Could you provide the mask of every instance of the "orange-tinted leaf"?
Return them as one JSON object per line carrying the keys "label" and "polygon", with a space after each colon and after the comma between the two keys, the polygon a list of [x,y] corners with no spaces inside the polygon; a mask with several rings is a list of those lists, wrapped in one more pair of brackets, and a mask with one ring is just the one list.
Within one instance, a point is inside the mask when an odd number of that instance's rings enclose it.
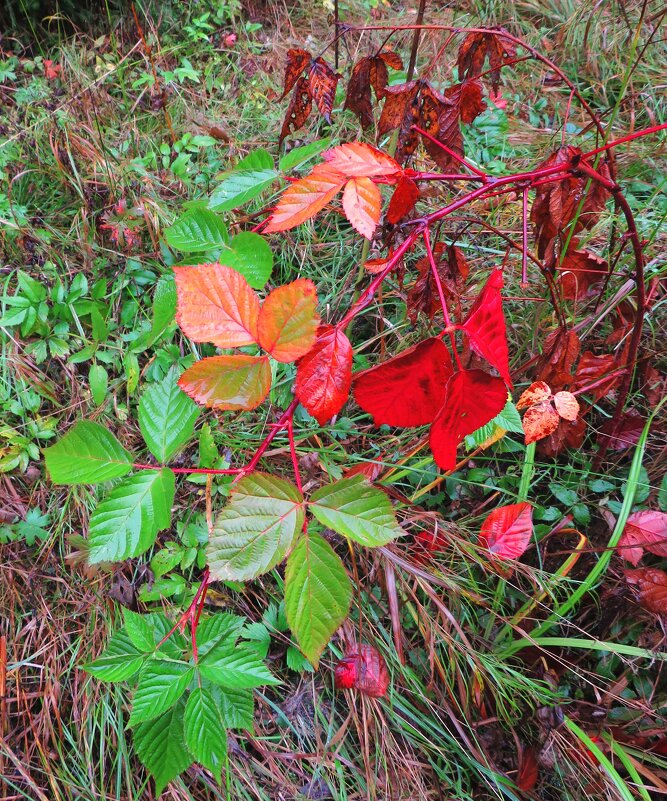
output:
{"label": "orange-tinted leaf", "polygon": [[470,80],[451,88],[444,95],[458,105],[460,121],[466,124],[471,124],[486,108],[486,103],[483,98],[482,87],[480,81]]}
{"label": "orange-tinted leaf", "polygon": [[497,369],[508,385],[512,385],[509,369],[509,360],[505,321],[503,313],[501,290],[503,283],[503,277],[502,270],[494,270],[489,277],[483,289],[476,300],[462,327],[470,338],[473,350],[488,361],[491,365]]}
{"label": "orange-tinted leaf", "polygon": [[440,339],[430,338],[388,361],[355,375],[353,387],[354,396],[360,407],[373,416],[375,425],[415,426],[433,422],[445,399],[445,389],[453,369],[449,352]]}
{"label": "orange-tinted leaf", "polygon": [[557,266],[558,271],[561,277],[560,281],[564,298],[572,300],[586,298],[592,287],[596,286],[606,276],[608,269],[607,261],[586,250],[575,250],[570,247],[564,257]]}
{"label": "orange-tinted leaf", "polygon": [[257,323],[260,307],[258,296],[242,275],[229,267],[218,264],[206,264],[189,267],[174,267],[178,301],[176,318],[184,333],[196,342],[209,342],[224,348],[254,344],[257,340]]}
{"label": "orange-tinted leaf", "polygon": [[396,153],[396,159],[400,164],[409,156],[413,154],[419,141],[419,134],[411,128],[420,122],[420,105],[419,94],[424,82],[420,81],[412,81],[408,83],[395,86],[388,86],[385,90],[385,101],[378,125],[378,138],[394,129],[398,129],[398,143]]}
{"label": "orange-tinted leaf", "polygon": [[322,425],[334,415],[338,413],[348,398],[351,384],[352,368],[352,348],[348,339],[344,332],[330,326],[322,326],[318,331],[316,344],[306,355],[301,358],[297,366],[296,395],[300,402],[313,417]]}
{"label": "orange-tinted leaf", "polygon": [[522,393],[516,405],[517,411],[545,401],[550,401],[552,397],[552,393],[550,388],[544,381],[536,381]]}
{"label": "orange-tinted leaf", "polygon": [[537,378],[547,383],[553,389],[560,389],[572,381],[571,371],[580,351],[580,343],[577,333],[572,329],[564,329],[560,328],[548,336],[545,342],[544,353],[538,364],[536,371]]}
{"label": "orange-tinted leaf", "polygon": [[392,196],[387,211],[386,218],[389,223],[396,224],[408,214],[412,211],[420,195],[419,186],[410,178],[404,178],[400,179]]}
{"label": "orange-tinted leaf", "polygon": [[267,356],[257,357],[239,354],[209,357],[200,360],[182,374],[178,381],[180,388],[198,403],[219,410],[250,410],[256,408],[264,399],[269,391],[271,383],[271,368]]}
{"label": "orange-tinted leaf", "polygon": [[276,360],[282,362],[292,362],[308,353],[315,343],[317,330],[320,322],[317,312],[317,298],[315,286],[309,279],[298,279],[291,283],[274,289],[265,300],[261,308],[258,323],[258,342]]}
{"label": "orange-tinted leaf", "polygon": [[453,470],[456,465],[456,450],[466,435],[470,434],[490,421],[501,412],[507,400],[507,390],[503,379],[494,377],[480,370],[463,370],[454,374],[447,383],[443,407],[433,423],[430,432],[430,446],[437,464],[444,470]]}
{"label": "orange-tinted leaf", "polygon": [[[370,482],[374,482],[380,475],[384,468],[382,464],[378,462],[362,461],[345,470],[343,474],[343,478],[349,478],[358,475],[364,475]],[[378,456],[378,460],[382,460],[382,455]]]}
{"label": "orange-tinted leaf", "polygon": [[479,542],[480,546],[487,549],[495,556],[506,559],[519,559],[529,545],[533,531],[532,516],[532,506],[528,503],[524,502],[497,508],[490,513],[483,523],[480,531]]}
{"label": "orange-tinted leaf", "polygon": [[286,67],[285,72],[283,99],[296,83],[298,78],[310,63],[311,59],[311,55],[304,50],[296,48],[288,50]]}
{"label": "orange-tinted leaf", "polygon": [[312,105],[312,99],[306,78],[300,77],[298,80],[285,115],[279,139],[279,147],[291,131],[295,131],[301,128],[305,123],[311,113]]}
{"label": "orange-tinted leaf", "polygon": [[552,405],[551,399],[534,405],[527,409],[524,415],[522,423],[525,435],[525,443],[529,444],[545,438],[553,433],[558,428],[559,422],[559,417]]}
{"label": "orange-tinted leaf", "polygon": [[370,145],[359,142],[351,142],[333,148],[322,153],[328,168],[348,177],[386,178],[395,175],[400,176],[403,171],[395,159]]}
{"label": "orange-tinted leaf", "polygon": [[503,28],[498,33],[492,32],[473,32],[466,37],[459,48],[458,57],[458,73],[460,78],[477,77],[482,73],[485,59],[488,54],[490,69],[490,76],[491,82],[495,92],[499,91],[500,67],[509,62],[516,56],[516,49],[515,44],[502,36]]}
{"label": "orange-tinted leaf", "polygon": [[562,418],[569,421],[573,421],[579,416],[580,407],[576,398],[572,393],[565,391],[560,391],[555,394],[553,398],[553,402],[558,415]]}
{"label": "orange-tinted leaf", "polygon": [[325,120],[329,123],[331,122],[331,112],[333,107],[336,91],[336,87],[340,76],[334,72],[322,58],[318,58],[312,61],[308,77],[310,93],[315,103]]}
{"label": "orange-tinted leaf", "polygon": [[396,53],[392,51],[383,51],[376,56],[386,63],[391,69],[396,70],[403,70],[403,63],[401,57]]}
{"label": "orange-tinted leaf", "polygon": [[355,689],[364,694],[371,697],[381,697],[386,694],[390,681],[389,675],[384,658],[373,646],[362,643],[347,649],[346,654],[337,664],[335,670],[335,685],[337,689]]}
{"label": "orange-tinted leaf", "polygon": [[351,225],[360,233],[369,240],[372,238],[380,218],[382,197],[379,190],[370,178],[364,177],[350,178],[344,189],[342,201],[344,212]]}
{"label": "orange-tinted leaf", "polygon": [[661,616],[667,616],[667,575],[665,571],[654,568],[641,568],[633,570],[624,570],[625,577],[640,604],[650,611]]}
{"label": "orange-tinted leaf", "polygon": [[265,229],[267,233],[279,232],[298,226],[323,209],[335,196],[345,184],[346,178],[338,172],[329,168],[325,165],[317,165],[310,174],[289,186],[283,193]]}
{"label": "orange-tinted leaf", "polygon": [[659,556],[667,557],[667,513],[654,510],[645,510],[633,513],[629,516],[622,535],[618,544],[618,552],[622,557],[636,566],[642,557],[644,549]]}
{"label": "orange-tinted leaf", "polygon": [[[572,387],[573,391],[581,390],[603,378],[609,373],[613,373],[618,367],[617,357],[612,354],[595,355],[590,351],[586,351],[581,357],[578,363]],[[608,395],[617,385],[623,377],[621,373],[616,373],[585,394],[596,401]]]}

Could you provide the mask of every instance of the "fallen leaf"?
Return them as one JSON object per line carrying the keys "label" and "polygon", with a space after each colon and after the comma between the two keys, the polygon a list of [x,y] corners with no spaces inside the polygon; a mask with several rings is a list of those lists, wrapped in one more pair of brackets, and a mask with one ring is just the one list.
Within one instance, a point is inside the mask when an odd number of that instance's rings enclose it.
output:
{"label": "fallen leaf", "polygon": [[381,697],[386,695],[389,685],[390,679],[385,660],[376,648],[367,644],[360,644],[347,649],[346,654],[338,663],[335,668],[335,685],[337,689],[356,689],[363,694],[372,697]]}
{"label": "fallen leaf", "polygon": [[667,513],[655,510],[645,510],[633,513],[629,516],[617,547],[619,555],[636,566],[642,557],[644,550],[662,557],[667,557]]}
{"label": "fallen leaf", "polygon": [[564,419],[560,419],[557,427],[553,433],[539,442],[537,447],[539,455],[553,458],[565,451],[570,450],[578,450],[582,446],[586,430],[586,424],[581,416],[572,422]]}
{"label": "fallen leaf", "polygon": [[654,568],[639,568],[634,570],[626,569],[624,573],[627,582],[631,587],[639,603],[649,611],[663,617],[667,615],[667,572]]}
{"label": "fallen leaf", "polygon": [[307,411],[323,426],[334,415],[338,413],[348,398],[351,384],[352,370],[352,348],[348,339],[344,332],[331,326],[321,326],[317,333],[316,345],[297,363],[296,396]]}
{"label": "fallen leaf", "polygon": [[524,793],[528,793],[532,791],[537,783],[539,774],[536,749],[532,746],[522,748],[519,763],[519,768],[516,781],[517,786],[520,791]]}
{"label": "fallen leaf", "polygon": [[494,556],[506,559],[519,559],[529,545],[533,533],[532,512],[532,506],[528,503],[524,502],[516,504],[508,505],[493,510],[485,519],[480,530],[479,541],[480,546],[489,550]]}
{"label": "fallen leaf", "polygon": [[362,409],[372,415],[376,426],[384,424],[395,426],[415,426],[431,423],[439,412],[445,399],[447,382],[453,371],[450,354],[441,339],[429,338],[386,362],[354,375],[353,391],[355,399]]}

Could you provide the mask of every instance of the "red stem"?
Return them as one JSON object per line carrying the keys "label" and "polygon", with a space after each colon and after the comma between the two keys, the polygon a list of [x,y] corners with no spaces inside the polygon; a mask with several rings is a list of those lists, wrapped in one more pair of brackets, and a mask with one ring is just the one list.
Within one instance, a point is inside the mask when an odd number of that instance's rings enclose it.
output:
{"label": "red stem", "polygon": [[489,182],[489,178],[486,173],[476,167],[429,133],[416,125],[412,125],[411,128],[416,131],[422,136],[426,138],[446,152],[449,156],[462,165],[469,169],[485,183]]}
{"label": "red stem", "polygon": [[[446,328],[451,328],[451,323],[441,282],[430,239],[428,226],[423,232],[423,239],[432,274],[436,285],[444,317]],[[449,332],[450,341],[457,365],[459,370],[463,370],[456,347],[455,332],[451,330]]]}

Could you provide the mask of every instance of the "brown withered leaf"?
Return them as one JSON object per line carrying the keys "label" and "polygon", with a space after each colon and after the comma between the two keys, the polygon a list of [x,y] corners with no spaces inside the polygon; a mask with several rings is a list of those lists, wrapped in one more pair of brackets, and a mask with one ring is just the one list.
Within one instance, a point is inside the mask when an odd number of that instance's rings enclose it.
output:
{"label": "brown withered leaf", "polygon": [[[409,291],[407,300],[408,316],[414,326],[420,312],[424,314],[431,320],[441,309],[441,304],[436,282],[427,256],[417,262],[416,267],[419,273],[418,277]],[[447,246],[441,242],[437,242],[433,249],[438,274],[445,298],[449,300],[457,296],[457,286],[463,277],[462,266],[466,276],[468,265],[459,248],[453,245]]]}
{"label": "brown withered leaf", "polygon": [[630,586],[638,602],[649,611],[663,617],[667,616],[667,572],[654,568],[639,568],[634,570],[628,569],[624,570],[625,579]]}
{"label": "brown withered leaf", "polygon": [[573,249],[577,246],[572,242],[567,252],[557,265],[563,297],[569,300],[578,300],[586,298],[591,292],[591,288],[597,286],[604,278],[608,271],[608,262],[587,250]]}
{"label": "brown withered leaf", "polygon": [[[479,81],[467,81],[448,88],[445,92],[438,110],[437,124],[429,127],[425,125],[420,126],[460,157],[464,156],[463,138],[460,127],[460,122],[471,123],[487,107],[482,97],[482,88]],[[424,139],[424,146],[428,153],[442,170],[458,169],[458,161],[434,142]],[[437,96],[431,99],[432,105]]]}
{"label": "brown withered leaf", "polygon": [[[570,173],[564,178],[543,184],[537,188],[535,199],[531,208],[530,217],[536,236],[538,257],[546,259],[547,266],[554,266],[556,255],[556,243],[559,237],[567,238],[570,234],[592,227],[598,219],[604,207],[609,194],[599,182],[591,181],[587,176]],[[580,149],[569,145],[560,148],[549,156],[537,169],[561,165],[565,170],[569,167],[574,169],[582,154]],[[609,172],[605,162],[597,166],[601,175],[608,178]],[[569,230],[574,220],[574,230]],[[585,194],[587,183],[591,184]],[[581,204],[581,212],[576,215]]]}
{"label": "brown withered leaf", "polygon": [[498,92],[500,80],[500,68],[513,60],[516,56],[516,45],[502,35],[507,31],[500,29],[496,32],[481,32],[471,33],[464,39],[459,48],[457,60],[459,79],[478,77],[483,72],[484,62],[488,55],[490,70],[490,79],[494,92]]}
{"label": "brown withered leaf", "polygon": [[[581,390],[603,378],[617,369],[623,362],[619,363],[617,355],[611,354],[596,355],[590,351],[586,351],[582,355],[578,363],[572,384],[572,391]],[[609,394],[618,384],[623,377],[623,373],[618,373],[591,390],[586,392],[587,397],[591,398],[593,402],[597,401]]]}
{"label": "brown withered leaf", "polygon": [[364,128],[371,127],[373,123],[371,87],[378,101],[384,97],[388,81],[388,67],[395,69],[402,69],[403,65],[399,56],[391,51],[386,51],[370,57],[363,58],[355,65],[347,88],[345,106],[356,114]]}
{"label": "brown withered leaf", "polygon": [[378,125],[378,138],[395,129],[399,130],[397,151],[395,157],[400,164],[415,151],[419,140],[419,135],[411,126],[419,125],[420,107],[419,96],[423,81],[412,81],[408,83],[386,88],[384,104]]}
{"label": "brown withered leaf", "polygon": [[566,450],[579,449],[583,442],[586,429],[586,424],[582,417],[583,411],[578,418],[573,421],[560,418],[557,428],[547,437],[539,441],[537,448],[538,453],[542,456],[553,458]]}
{"label": "brown withered leaf", "polygon": [[536,369],[536,379],[547,383],[553,390],[558,391],[572,382],[572,369],[580,353],[580,342],[577,333],[572,329],[565,330],[560,328],[547,337],[543,355],[538,362]]}
{"label": "brown withered leaf", "polygon": [[299,77],[311,62],[311,55],[303,49],[296,48],[288,50],[287,57],[287,61],[285,70],[284,87],[282,98],[285,98],[290,91],[295,85]]}
{"label": "brown withered leaf", "polygon": [[597,440],[602,443],[606,440],[610,449],[614,451],[621,451],[634,446],[638,442],[644,427],[646,420],[637,412],[630,410],[622,418],[620,424],[615,433],[613,432],[614,422],[612,418],[606,421],[602,427]]}
{"label": "brown withered leaf", "polygon": [[310,93],[315,103],[326,122],[331,123],[331,112],[333,108],[337,83],[340,78],[322,58],[320,57],[312,61],[308,77],[308,81]]}
{"label": "brown withered leaf", "polygon": [[291,130],[295,131],[301,128],[305,123],[311,113],[312,105],[312,100],[308,84],[308,80],[304,77],[300,77],[297,82],[288,107],[283,123],[279,139],[279,148],[283,141],[289,134]]}

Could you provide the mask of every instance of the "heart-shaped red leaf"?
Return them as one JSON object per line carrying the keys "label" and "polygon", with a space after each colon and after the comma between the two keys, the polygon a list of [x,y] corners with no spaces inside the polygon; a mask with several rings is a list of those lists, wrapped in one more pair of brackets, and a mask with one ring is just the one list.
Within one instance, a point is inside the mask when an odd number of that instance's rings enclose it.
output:
{"label": "heart-shaped red leaf", "polygon": [[375,425],[414,426],[430,423],[434,420],[444,401],[447,382],[453,371],[450,354],[440,339],[429,338],[387,362],[357,374],[354,379],[353,392],[358,405],[373,416]]}
{"label": "heart-shaped red leaf", "polygon": [[490,513],[483,523],[480,531],[479,542],[480,546],[487,549],[495,556],[505,559],[518,559],[525,551],[529,544],[533,532],[532,515],[532,506],[528,503],[524,502],[497,508]]}
{"label": "heart-shaped red leaf", "polygon": [[501,412],[507,400],[507,391],[503,379],[492,376],[480,370],[464,370],[454,374],[447,384],[443,406],[433,423],[430,433],[430,446],[437,464],[444,470],[453,470],[456,465],[456,450],[464,437],[486,424]]}
{"label": "heart-shaped red leaf", "polygon": [[489,277],[462,326],[463,330],[469,335],[473,350],[495,367],[509,386],[513,385],[509,373],[509,357],[506,332],[506,326],[503,313],[501,291],[503,284],[503,277],[502,270],[494,270]]}
{"label": "heart-shaped red leaf", "polygon": [[654,510],[643,510],[630,515],[618,544],[618,552],[622,557],[636,566],[642,557],[644,549],[659,556],[667,557],[667,513]]}
{"label": "heart-shaped red leaf", "polygon": [[322,425],[341,409],[348,397],[351,383],[352,371],[352,348],[348,339],[344,332],[330,326],[323,326],[318,330],[316,343],[309,353],[302,357],[297,366],[296,396],[309,413]]}

